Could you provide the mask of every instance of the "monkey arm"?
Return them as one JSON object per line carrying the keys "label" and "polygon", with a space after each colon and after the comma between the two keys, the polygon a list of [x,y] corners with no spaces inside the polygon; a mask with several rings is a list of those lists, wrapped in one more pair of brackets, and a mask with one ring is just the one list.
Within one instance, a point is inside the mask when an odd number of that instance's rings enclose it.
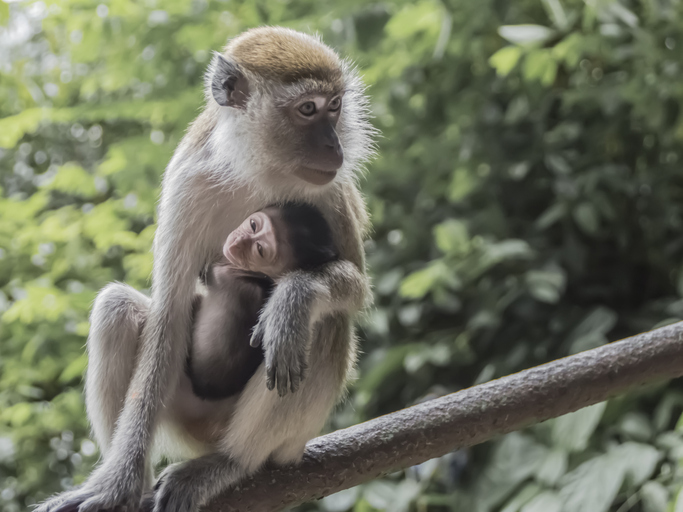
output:
{"label": "monkey arm", "polygon": [[186,348],[190,334],[196,279],[202,267],[204,258],[203,242],[198,223],[202,216],[189,217],[186,212],[191,208],[198,208],[191,195],[177,189],[172,181],[162,195],[157,230],[153,249],[155,260],[153,272],[150,314],[142,332],[140,361],[135,371],[113,441],[112,455],[119,459],[123,458],[128,466],[124,470],[122,462],[105,460],[103,467],[112,465],[122,472],[131,470],[131,465],[143,464],[152,436],[158,410],[169,391],[173,388],[185,362]]}
{"label": "monkey arm", "polygon": [[327,314],[340,312],[350,314],[355,313],[370,305],[372,298],[370,283],[365,271],[365,259],[363,240],[367,235],[369,228],[369,219],[362,196],[356,186],[342,186],[337,192],[333,206],[333,211],[328,211],[327,214],[336,233],[337,244],[341,255],[339,260],[328,263],[315,271],[309,273],[311,290],[316,296],[313,304],[314,308],[312,322],[316,321]]}
{"label": "monkey arm", "polygon": [[369,306],[372,296],[367,276],[352,262],[342,260],[329,263],[319,270],[310,274],[311,282],[310,289],[316,295],[313,304],[313,314],[312,323],[318,320],[323,316],[331,313],[340,312],[353,314]]}
{"label": "monkey arm", "polygon": [[334,261],[315,271],[295,271],[288,274],[277,284],[261,315],[252,337],[252,347],[263,343],[268,388],[272,390],[277,386],[279,395],[284,396],[289,390],[295,392],[305,376],[311,329],[313,324],[326,315],[335,312],[353,313],[360,310],[370,295],[366,277],[355,264],[348,261]]}
{"label": "monkey arm", "polygon": [[158,226],[154,244],[155,260],[150,310],[142,332],[138,361],[110,447],[102,463],[79,489],[60,496],[41,505],[38,512],[71,512],[76,509],[85,512],[118,509],[128,511],[137,509],[143,488],[145,464],[156,423],[157,413],[168,392],[172,391],[183,367],[190,328],[195,283],[205,257],[205,233],[194,224],[204,218],[201,212],[194,216],[194,223],[188,220],[187,207],[199,209],[189,196],[171,186],[162,195]]}
{"label": "monkey arm", "polygon": [[297,390],[306,370],[306,357],[310,335],[310,328],[315,282],[308,272],[298,271],[291,273],[277,285],[262,311],[252,336],[251,346],[263,345],[268,389],[272,390],[277,385],[279,395],[284,396],[290,387],[293,393]]}

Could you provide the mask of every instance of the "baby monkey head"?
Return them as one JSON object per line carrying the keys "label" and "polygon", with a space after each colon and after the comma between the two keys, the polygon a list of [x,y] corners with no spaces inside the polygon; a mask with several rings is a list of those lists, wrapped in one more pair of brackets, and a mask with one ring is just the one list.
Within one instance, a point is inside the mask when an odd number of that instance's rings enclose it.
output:
{"label": "baby monkey head", "polygon": [[317,38],[293,30],[276,27],[265,27],[250,30],[229,42],[223,54],[216,53],[207,77],[207,93],[218,105],[240,111],[241,133],[248,133],[252,162],[257,158],[267,173],[284,177],[292,176],[316,187],[332,182],[344,165],[346,156],[351,156],[351,167],[367,158],[371,146],[366,103],[359,80],[347,64],[340,59],[336,53]]}
{"label": "baby monkey head", "polygon": [[337,259],[338,255],[330,227],[318,209],[307,204],[290,202],[280,205],[270,206],[249,216],[243,223],[228,236],[223,249],[224,255],[234,266],[244,270],[262,273],[276,280],[285,273],[294,270],[310,270]]}

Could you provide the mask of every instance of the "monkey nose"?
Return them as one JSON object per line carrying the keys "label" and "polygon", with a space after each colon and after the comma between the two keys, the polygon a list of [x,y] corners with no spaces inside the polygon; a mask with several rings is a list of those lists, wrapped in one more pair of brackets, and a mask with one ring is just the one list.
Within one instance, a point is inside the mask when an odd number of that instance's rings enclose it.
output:
{"label": "monkey nose", "polygon": [[247,238],[243,236],[241,236],[236,239],[232,246],[233,249],[237,252],[244,252],[247,240]]}
{"label": "monkey nose", "polygon": [[337,142],[335,145],[329,145],[328,148],[329,153],[328,154],[329,161],[332,167],[337,168],[341,167],[344,158],[343,151],[341,144]]}
{"label": "monkey nose", "polygon": [[244,242],[246,237],[239,235],[229,238],[225,245],[223,249],[224,256],[234,264],[240,264],[242,257],[244,253]]}
{"label": "monkey nose", "polygon": [[336,156],[339,156],[343,157],[343,150],[341,145],[339,141],[327,141],[325,144],[325,148],[332,151]]}

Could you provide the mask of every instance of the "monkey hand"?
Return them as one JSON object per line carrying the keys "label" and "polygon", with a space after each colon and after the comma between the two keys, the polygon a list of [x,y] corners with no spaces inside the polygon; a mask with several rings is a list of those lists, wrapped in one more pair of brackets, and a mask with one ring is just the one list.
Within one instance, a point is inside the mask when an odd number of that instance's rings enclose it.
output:
{"label": "monkey hand", "polygon": [[55,495],[43,502],[37,505],[33,512],[51,512],[55,511],[68,512],[77,512],[79,506],[86,498],[81,496],[80,489],[76,489],[71,491],[66,492]]}
{"label": "monkey hand", "polygon": [[105,493],[98,493],[85,485],[83,487],[70,491],[56,495],[37,506],[33,512],[98,512],[106,510],[115,510],[123,512],[137,512],[139,499],[133,498],[126,500],[111,494]]}
{"label": "monkey hand", "polygon": [[289,322],[282,322],[283,318],[269,319],[264,312],[256,327],[252,338],[258,347],[259,342],[263,344],[268,390],[272,390],[276,387],[280,396],[286,395],[289,390],[296,392],[305,376],[307,365],[307,343],[309,334],[307,322],[300,322],[304,325],[285,325]]}
{"label": "monkey hand", "polygon": [[305,272],[292,272],[289,276],[279,283],[261,314],[251,338],[251,346],[263,345],[268,390],[272,390],[276,387],[280,396],[286,395],[288,391],[296,392],[305,376],[310,336],[311,305],[313,301],[313,294]]}
{"label": "monkey hand", "polygon": [[[196,512],[202,503],[202,488],[207,483],[203,474],[194,467],[193,460],[183,463],[170,464],[161,474],[154,488],[152,507],[146,510],[150,512]],[[143,507],[150,505],[143,500]]]}
{"label": "monkey hand", "polygon": [[116,473],[109,470],[106,463],[97,469],[85,483],[77,489],[56,495],[36,507],[33,512],[99,512],[107,510],[115,510],[119,512],[137,512],[140,502],[142,479],[139,485],[130,477],[133,473],[128,467],[126,472],[118,472],[123,478],[116,478]]}

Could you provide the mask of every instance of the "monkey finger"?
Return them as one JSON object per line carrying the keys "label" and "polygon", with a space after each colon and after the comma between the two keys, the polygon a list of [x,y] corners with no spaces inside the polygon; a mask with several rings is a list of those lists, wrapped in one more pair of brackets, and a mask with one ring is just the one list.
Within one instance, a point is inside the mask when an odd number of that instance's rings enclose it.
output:
{"label": "monkey finger", "polygon": [[162,496],[157,496],[155,505],[154,512],[162,512],[166,510],[171,496],[169,492],[162,492],[166,490],[163,489],[156,493],[159,494],[160,491]]}
{"label": "monkey finger", "polygon": [[276,368],[273,364],[273,366],[267,366],[266,368],[267,384],[267,388],[272,391],[275,386],[275,382]]}
{"label": "monkey finger", "polygon": [[298,373],[294,371],[290,371],[289,374],[290,384],[290,388],[292,393],[296,392],[299,388],[301,379],[300,373]]}
{"label": "monkey finger", "polygon": [[301,381],[305,380],[306,377],[308,372],[308,364],[305,360],[301,362],[299,376]]}
{"label": "monkey finger", "polygon": [[[154,499],[154,492],[148,492],[143,495],[138,512],[153,512],[155,502]],[[158,488],[155,486],[155,490]]]}
{"label": "monkey finger", "polygon": [[50,512],[77,512],[80,506],[84,501],[84,497],[74,497],[63,502],[56,507],[50,509]]}
{"label": "monkey finger", "polygon": [[259,328],[259,324],[257,324],[253,331],[252,335],[250,339],[250,346],[255,348],[262,345],[264,333],[263,333],[262,329]]}
{"label": "monkey finger", "polygon": [[163,484],[164,479],[162,475],[157,481],[154,486],[153,489],[155,491],[159,490],[159,489]]}
{"label": "monkey finger", "polygon": [[108,510],[108,507],[103,507],[103,505],[96,495],[82,502],[78,508],[78,512],[100,512],[103,510]]}
{"label": "monkey finger", "polygon": [[280,397],[284,397],[288,391],[288,376],[289,372],[286,367],[278,367],[277,376],[277,383],[278,393]]}

